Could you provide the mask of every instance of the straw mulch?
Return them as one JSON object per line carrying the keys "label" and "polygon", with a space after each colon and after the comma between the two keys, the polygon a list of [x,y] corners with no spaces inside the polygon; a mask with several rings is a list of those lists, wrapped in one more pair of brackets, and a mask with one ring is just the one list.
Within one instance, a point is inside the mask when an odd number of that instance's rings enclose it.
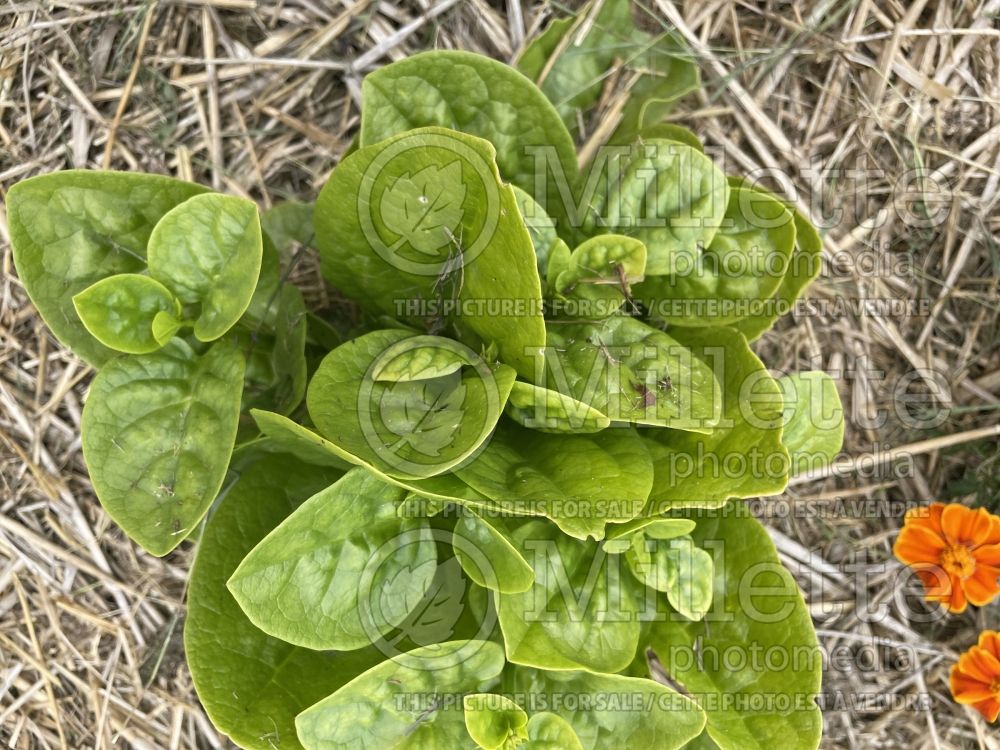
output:
{"label": "straw mulch", "polygon": [[[889,552],[901,516],[901,503],[948,499],[1000,508],[1000,325],[1000,211],[1000,59],[999,0],[823,0],[815,3],[648,0],[643,6],[687,37],[700,62],[707,87],[680,108],[675,118],[697,131],[730,172],[785,172],[816,220],[826,217],[824,278],[811,289],[812,308],[784,321],[757,346],[765,361],[780,369],[822,368],[839,376],[849,419],[844,472],[797,480],[784,497],[757,506],[804,588],[824,645],[848,656],[829,665],[825,687],[827,748],[1000,748],[995,730],[948,699],[949,665],[1000,612],[997,608],[921,623],[914,597],[901,607],[892,592],[912,591]],[[12,1],[0,6],[0,194],[24,176],[73,167],[149,170],[192,179],[269,205],[286,197],[313,198],[357,129],[359,78],[375,67],[427,48],[470,48],[507,61],[562,3],[525,4],[518,0],[288,0]],[[225,746],[198,706],[180,646],[188,550],[158,560],[140,551],[104,516],[90,488],[79,451],[79,408],[92,372],[51,338],[13,273],[4,215],[0,210],[0,741],[11,748],[204,748]],[[326,294],[313,269],[299,278],[317,305]],[[944,406],[950,409],[940,424],[919,422]],[[860,300],[897,305],[865,311],[853,305]],[[613,112],[618,92],[609,87],[603,106]]]}

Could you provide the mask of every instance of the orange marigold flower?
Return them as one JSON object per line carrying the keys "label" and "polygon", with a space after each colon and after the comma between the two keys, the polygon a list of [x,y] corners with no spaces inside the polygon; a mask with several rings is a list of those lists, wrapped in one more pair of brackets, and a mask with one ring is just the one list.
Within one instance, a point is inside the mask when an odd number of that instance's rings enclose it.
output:
{"label": "orange marigold flower", "polygon": [[914,508],[907,512],[903,527],[893,548],[894,554],[901,562],[912,567],[925,585],[927,601],[943,603],[952,613],[962,613],[969,602],[979,607],[990,603],[1000,592],[1000,518],[983,509],[973,510],[959,504],[932,503],[928,508]]}
{"label": "orange marigold flower", "polygon": [[995,722],[1000,716],[1000,633],[993,631],[985,631],[980,636],[978,644],[961,655],[958,662],[952,669],[950,680],[950,687],[955,700],[960,704],[972,706],[982,714],[988,722]]}

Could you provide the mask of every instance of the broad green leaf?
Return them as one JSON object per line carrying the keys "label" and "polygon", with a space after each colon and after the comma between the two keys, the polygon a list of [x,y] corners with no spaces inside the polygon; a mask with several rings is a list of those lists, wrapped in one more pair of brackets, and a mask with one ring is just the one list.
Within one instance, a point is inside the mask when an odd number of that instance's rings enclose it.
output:
{"label": "broad green leaf", "polygon": [[[790,311],[809,283],[817,277],[822,269],[822,257],[823,241],[817,230],[808,217],[802,214],[793,204],[785,202],[786,208],[792,213],[795,227],[796,243],[787,270],[777,291],[769,301],[767,309],[760,314],[738,321],[733,325],[751,341],[755,340],[774,325],[779,318]],[[740,178],[729,178],[731,187],[747,187],[766,196],[773,196],[773,194]]]}
{"label": "broad green leaf", "polygon": [[161,217],[177,205],[208,189],[159,175],[75,170],[37,176],[14,185],[6,195],[6,206],[15,266],[28,294],[57,339],[90,364],[98,368],[115,355],[88,332],[74,309],[72,297],[101,279],[120,273],[137,273],[144,270],[148,237]]}
{"label": "broad green leaf", "polygon": [[641,134],[648,128],[655,128],[673,108],[676,101],[701,87],[700,75],[692,53],[680,35],[674,32],[665,32],[653,38],[643,32],[634,32],[634,38],[639,50],[631,62],[631,67],[642,72],[629,91],[629,97],[622,111],[621,119],[610,141],[615,142],[629,141]]}
{"label": "broad green leaf", "polygon": [[147,276],[136,274],[118,274],[99,281],[73,297],[74,306],[88,332],[105,346],[120,352],[143,354],[155,351],[173,335],[165,336],[169,328],[154,329],[154,322],[159,315],[181,315],[180,304],[163,285]]}
{"label": "broad green leaf", "polygon": [[568,132],[550,103],[532,82],[507,65],[483,56],[463,51],[435,50],[403,58],[368,75],[362,83],[361,145],[365,147],[417,128],[436,125],[490,141],[496,151],[496,162],[503,177],[534,196],[548,214],[557,218],[562,215],[562,200],[554,179],[545,195],[535,195],[536,179],[543,154],[536,153],[540,148],[554,153],[557,165],[570,184],[575,180],[577,169],[575,148]]}
{"label": "broad green leaf", "polygon": [[557,527],[542,520],[532,520],[519,527],[513,537],[515,545],[534,569],[534,584],[524,593],[499,593],[496,602],[508,660],[514,663],[547,669],[562,670],[583,669],[611,673],[625,669],[634,659],[640,635],[641,591],[616,556],[609,556],[594,542],[584,543],[560,533]]}
{"label": "broad green leaf", "polygon": [[[413,336],[401,330],[386,330],[369,333],[336,348],[323,360],[308,387],[307,400],[310,416],[323,436],[346,452],[387,474],[402,478],[422,478],[443,473],[473,454],[484,442],[497,423],[514,379],[514,372],[503,364],[493,369],[470,350],[450,340],[426,336]],[[376,381],[373,376],[415,348],[426,349],[433,342],[448,352],[462,351],[473,365],[437,378],[394,382]]]}
{"label": "broad green leaf", "polygon": [[410,341],[407,349],[399,356],[388,361],[373,371],[372,376],[375,380],[394,382],[432,379],[449,375],[458,371],[464,366],[474,365],[469,356],[458,347],[450,348],[443,346],[440,337],[428,336],[423,338],[428,342],[425,347],[420,344],[421,337],[416,337]]}
{"label": "broad green leaf", "polygon": [[536,359],[535,383],[568,395],[606,415],[612,420],[671,427],[677,430],[710,433],[719,421],[721,405],[720,385],[709,364],[694,356],[687,346],[673,337],[632,317],[616,316],[600,322],[550,322],[548,326],[548,344],[544,351],[544,359]]}
{"label": "broad green leaf", "polygon": [[[318,198],[315,219],[324,276],[342,292],[369,309],[425,331],[438,331],[458,321],[469,345],[495,345],[500,359],[526,377],[531,371],[531,348],[545,345],[541,290],[534,250],[511,188],[500,183],[492,147],[487,141],[438,127],[406,132],[358,150],[339,164]],[[415,182],[414,175],[437,169],[437,179]],[[413,205],[426,212],[437,206],[449,208],[424,217]],[[402,191],[411,197],[404,201],[385,196]],[[501,301],[502,305],[486,306],[489,301]]]}
{"label": "broad green leaf", "polygon": [[430,750],[435,747],[462,750],[474,747],[465,727],[462,705],[444,699],[458,694],[475,692],[498,676],[504,665],[502,649],[495,643],[483,641],[452,641],[413,650],[374,667],[299,715],[296,721],[299,740],[307,750]]}
{"label": "broad green leaf", "polygon": [[512,189],[522,218],[528,231],[535,253],[539,275],[544,276],[548,263],[549,254],[553,245],[559,240],[554,221],[534,199],[529,193],[514,185]]}
{"label": "broad green leaf", "polygon": [[254,409],[251,414],[262,433],[280,449],[297,456],[312,464],[332,466],[346,470],[352,466],[361,466],[383,481],[428,498],[477,506],[490,504],[488,498],[477,492],[450,473],[419,479],[398,479],[382,472],[377,467],[358,458],[305,427],[282,415]]}
{"label": "broad green leaf", "polygon": [[646,250],[641,241],[626,236],[609,234],[590,238],[574,249],[564,270],[557,273],[550,292],[558,301],[569,300],[576,304],[563,302],[554,306],[555,315],[564,314],[568,317],[596,319],[606,318],[616,313],[631,297],[631,285],[643,279],[646,260]]}
{"label": "broad green leaf", "polygon": [[282,286],[282,268],[278,252],[268,235],[262,234],[262,251],[260,272],[250,302],[239,321],[243,326],[255,332],[271,332],[275,327],[278,303]]}
{"label": "broad green leaf", "polygon": [[150,329],[153,337],[160,347],[166,344],[169,340],[173,338],[183,325],[183,322],[168,312],[162,311],[156,313],[153,318]]}
{"label": "broad green leaf", "polygon": [[586,433],[599,432],[610,425],[610,420],[606,415],[590,406],[560,392],[517,381],[513,385],[505,410],[506,415],[523,426],[543,432],[558,433]]}
{"label": "broad green leaf", "polygon": [[653,458],[655,469],[654,484],[647,513],[654,515],[676,507],[720,504],[731,498],[747,498],[779,493],[786,487],[788,472],[788,455],[780,440],[783,403],[780,388],[740,334],[728,328],[675,330],[674,334],[683,345],[690,347],[695,357],[714,370],[722,383],[722,418],[712,433],[704,435],[667,430],[645,430],[642,434]]}
{"label": "broad green leaf", "polygon": [[211,341],[223,335],[245,312],[256,287],[262,264],[262,235],[256,205],[244,199],[218,194],[208,194],[194,197],[172,209],[158,222],[149,239],[148,256],[150,274],[163,283],[186,305],[199,305],[198,317],[194,321],[194,333],[201,341]]}
{"label": "broad green leaf", "polygon": [[572,269],[572,253],[568,245],[562,239],[557,239],[552,245],[548,256],[545,274],[545,283],[548,294],[552,295],[557,289],[557,281],[560,275]]}
{"label": "broad green leaf", "polygon": [[527,723],[527,730],[529,742],[524,746],[524,750],[582,750],[582,746],[571,725],[564,719],[556,714],[547,712],[533,714]]}
{"label": "broad green leaf", "polygon": [[[679,142],[704,153],[704,146],[697,134],[685,127],[675,123],[665,122],[659,122],[644,127],[637,133],[631,136],[637,140],[658,139]],[[624,141],[628,134],[619,132],[612,136],[610,143],[616,144]],[[731,187],[735,186],[730,182]]]}
{"label": "broad green leaf", "polygon": [[651,277],[636,288],[636,294],[653,316],[675,325],[700,327],[732,324],[765,307],[768,299],[774,295],[788,270],[795,243],[795,224],[791,214],[780,201],[757,191],[735,187],[730,190],[724,223],[706,248],[694,246],[680,250],[675,256],[676,275]]}
{"label": "broad green leaf", "polygon": [[767,532],[749,513],[728,511],[699,514],[694,538],[696,545],[713,551],[715,558],[714,606],[704,623],[690,623],[672,618],[652,623],[649,643],[672,679],[696,696],[704,696],[709,735],[722,750],[814,750],[819,744],[822,728],[822,716],[814,701],[821,688],[822,660],[811,619],[794,579],[783,567]]}
{"label": "broad green leaf", "polygon": [[215,726],[242,747],[251,750],[300,750],[293,723],[296,715],[383,659],[379,651],[373,647],[351,652],[318,652],[297,647],[264,634],[249,621],[225,585],[245,555],[305,499],[336,480],[340,472],[307,465],[288,455],[257,456],[244,467],[205,526],[190,579],[184,628],[185,654],[200,701]]}
{"label": "broad green leaf", "polygon": [[638,515],[646,501],[652,481],[653,467],[645,450],[645,444],[633,429],[616,428],[589,435],[545,434],[505,422],[498,427],[483,451],[473,459],[454,470],[458,478],[493,501],[506,512],[547,516],[564,532],[578,539],[603,539],[606,524],[629,521]]}
{"label": "broad green leaf", "polygon": [[252,622],[269,634],[305,648],[348,650],[361,648],[401,623],[430,587],[437,566],[435,544],[425,519],[399,519],[395,510],[406,491],[385,483],[363,469],[355,468],[334,484],[310,498],[250,552],[228,581],[228,588]]}
{"label": "broad green leaf", "polygon": [[279,257],[288,257],[295,242],[307,246],[313,243],[315,236],[313,225],[313,204],[292,200],[278,203],[268,210],[263,212],[260,220],[263,231],[272,240]]}
{"label": "broad green leaf", "polygon": [[654,589],[665,593],[671,606],[687,619],[695,621],[702,619],[711,606],[713,589],[713,559],[709,553],[696,547],[689,535],[663,540],[657,539],[643,530],[633,535],[631,548],[625,553],[630,569],[639,581]]}
{"label": "broad green leaf", "polygon": [[724,220],[730,189],[723,174],[702,152],[675,141],[648,139],[635,145],[623,154],[613,154],[601,167],[602,180],[593,198],[592,211],[585,221],[585,229],[592,233],[600,231],[621,233],[641,240],[647,248],[646,276],[675,275],[683,271],[697,246],[708,247]]}
{"label": "broad green leaf", "polygon": [[836,384],[830,376],[822,372],[808,371],[783,377],[778,380],[785,400],[784,425],[781,441],[790,455],[792,475],[819,469],[831,463],[842,448],[844,433],[844,414]]}
{"label": "broad green leaf", "polygon": [[607,674],[594,674],[582,671],[560,672],[517,667],[510,667],[504,673],[503,693],[530,695],[539,705],[548,705],[572,727],[583,750],[605,750],[609,748],[654,748],[658,750],[677,750],[700,733],[705,725],[705,715],[693,701],[669,688],[649,679]]}
{"label": "broad green leaf", "polygon": [[259,371],[252,375],[248,366],[247,383],[243,400],[243,410],[265,407],[287,415],[300,404],[305,394],[307,382],[307,365],[305,351],[307,324],[305,305],[300,291],[293,284],[283,284],[274,305],[275,309],[273,335],[264,336],[258,334],[246,336],[251,362],[254,357],[260,360]]}
{"label": "broad green leaf", "polygon": [[638,531],[642,531],[646,536],[656,539],[665,540],[687,535],[696,527],[695,522],[685,518],[659,518],[649,516],[638,518],[623,524],[608,527],[607,539],[612,540],[628,538]]}
{"label": "broad green leaf", "polygon": [[543,33],[528,45],[517,62],[518,69],[538,85],[553,104],[572,134],[578,135],[579,113],[585,113],[597,103],[608,76],[616,73],[615,61],[629,60],[635,53],[632,36],[634,32],[629,0],[605,0],[585,7],[576,16],[552,21]]}
{"label": "broad green leaf", "polygon": [[199,357],[182,339],[174,339],[159,351],[147,355],[123,356],[108,362],[92,382],[82,416],[81,432],[84,457],[97,496],[111,517],[146,550],[161,556],[175,548],[195,527],[215,499],[225,476],[236,435],[244,370],[244,359],[232,344],[220,341]]}
{"label": "broad green leaf", "polygon": [[514,545],[503,527],[502,519],[492,520],[466,510],[455,524],[453,545],[456,557],[467,575],[480,586],[504,593],[514,593],[526,591],[532,585],[534,573],[532,568]]}
{"label": "broad green leaf", "polygon": [[527,739],[528,716],[518,704],[504,696],[486,693],[465,694],[463,701],[465,723],[470,736],[482,750],[513,750],[518,747]]}

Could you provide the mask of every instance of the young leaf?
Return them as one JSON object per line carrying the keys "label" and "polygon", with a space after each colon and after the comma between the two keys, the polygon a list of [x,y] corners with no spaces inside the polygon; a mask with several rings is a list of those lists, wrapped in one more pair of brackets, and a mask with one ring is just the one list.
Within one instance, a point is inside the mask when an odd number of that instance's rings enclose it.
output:
{"label": "young leaf", "polygon": [[207,188],[158,175],[75,170],[37,176],[13,185],[5,197],[14,262],[25,289],[56,338],[92,366],[99,367],[116,354],[91,335],[74,310],[73,297],[99,280],[116,274],[141,272],[145,267],[147,241],[154,226],[170,209],[194,196],[207,192]]}
{"label": "young leaf", "polygon": [[597,543],[584,543],[561,534],[555,526],[540,520],[532,520],[519,527],[514,536],[514,543],[534,569],[534,584],[524,593],[501,593],[497,595],[497,608],[508,660],[514,663],[554,670],[588,669],[597,672],[617,672],[626,668],[635,656],[641,627],[640,618],[641,592],[615,556],[608,556]]}
{"label": "young leaf", "polygon": [[790,454],[792,475],[822,468],[834,460],[842,447],[844,434],[844,414],[836,384],[830,376],[822,372],[808,371],[783,377],[777,380],[785,398],[784,425],[781,441]]}
{"label": "young leaf", "polygon": [[632,545],[625,555],[630,569],[639,581],[654,589],[665,593],[671,606],[688,620],[697,621],[702,619],[712,605],[713,559],[709,553],[696,547],[688,535],[661,541],[641,531],[632,536]]}
{"label": "young leaf", "polygon": [[313,225],[313,204],[292,200],[288,200],[277,204],[262,214],[260,219],[263,232],[271,239],[279,257],[287,257],[290,253],[294,242],[307,246],[314,242],[315,236]]}
{"label": "young leaf", "polygon": [[518,704],[504,696],[486,693],[465,694],[463,701],[465,721],[469,734],[479,747],[485,750],[510,750],[522,746],[523,741],[527,739],[528,716]]}
{"label": "young leaf", "polygon": [[179,331],[183,324],[183,322],[173,315],[164,311],[155,313],[151,325],[151,332],[154,339],[160,347],[164,346]]}
{"label": "young leaf", "polygon": [[283,284],[276,296],[274,307],[275,311],[272,336],[253,334],[246,337],[246,345],[252,355],[261,358],[261,370],[257,377],[252,377],[248,366],[247,386],[244,392],[243,411],[259,407],[267,407],[279,413],[289,414],[300,404],[305,394],[308,376],[305,349],[307,329],[307,316],[301,292],[293,284]]}
{"label": "young leaf", "polygon": [[[308,411],[321,434],[341,449],[383,472],[406,480],[441,474],[473,454],[484,442],[497,423],[515,377],[513,370],[502,365],[493,370],[470,350],[444,338],[411,335],[401,330],[386,330],[369,333],[333,350],[322,362],[307,390]],[[441,377],[421,380],[379,381],[373,377],[401,357],[409,361],[413,349],[426,350],[432,341],[437,347],[459,353],[474,365]]]}
{"label": "young leaf", "polygon": [[550,322],[548,326],[548,344],[544,352],[543,369],[535,374],[534,383],[564,393],[606,415],[613,421],[625,421],[646,425],[666,426],[678,430],[711,434],[720,418],[721,401],[720,386],[710,364],[693,355],[689,348],[675,338],[635,318],[616,316],[598,323],[584,322],[574,323]]}
{"label": "young leaf", "polygon": [[[778,747],[793,750],[813,750],[820,743],[822,716],[814,701],[821,688],[822,660],[811,620],[795,581],[782,565],[766,530],[750,514],[730,512],[700,513],[693,541],[700,547],[713,549],[716,561],[714,606],[707,623],[687,623],[673,619],[653,621],[648,642],[671,678],[694,695],[703,695],[708,716],[708,733],[721,750],[771,750]],[[762,704],[756,703],[763,694],[772,699]],[[756,658],[752,654],[771,655]]]}
{"label": "young leaf", "polygon": [[642,441],[633,429],[610,429],[590,435],[561,434],[549,435],[508,423],[497,429],[483,451],[472,460],[455,469],[455,474],[469,486],[493,500],[498,508],[518,514],[543,515],[553,520],[563,532],[579,539],[603,539],[606,524],[626,522],[638,515],[646,501],[652,481],[653,467]]}
{"label": "young leaf", "polygon": [[651,516],[637,518],[624,524],[615,525],[608,528],[607,540],[627,539],[640,530],[647,536],[654,539],[666,540],[687,535],[696,527],[695,522],[688,519],[676,518],[659,518]]}
{"label": "young leaf", "polygon": [[296,724],[299,740],[307,750],[417,750],[421,748],[467,748],[470,744],[461,706],[442,700],[442,696],[471,692],[499,675],[504,665],[502,648],[495,643],[484,641],[451,641],[410,651],[374,667],[299,715]]}
{"label": "young leaf", "polygon": [[570,724],[564,719],[556,714],[547,712],[533,714],[527,724],[528,743],[524,746],[524,750],[583,750],[581,743]]}
{"label": "young leaf", "polygon": [[399,519],[395,506],[404,499],[405,492],[374,477],[361,467],[350,470],[342,479],[309,499],[253,549],[229,579],[228,588],[252,622],[269,634],[305,648],[348,650],[361,648],[402,623],[430,587],[436,568],[436,549],[426,519]]}
{"label": "young leaf", "polygon": [[427,498],[465,504],[475,507],[489,504],[489,499],[466,485],[453,474],[448,473],[426,478],[401,480],[384,473],[374,466],[349,453],[312,431],[279,414],[255,409],[250,411],[258,427],[271,443],[279,449],[297,456],[310,463],[347,469],[353,466],[362,466],[383,481]]}
{"label": "young leaf", "polygon": [[513,544],[499,520],[495,522],[467,510],[461,516],[455,525],[453,546],[456,558],[467,575],[480,586],[504,593],[516,593],[526,591],[532,585],[534,574],[532,568]]}
{"label": "young leaf", "polygon": [[[795,227],[796,244],[786,271],[781,283],[773,297],[769,301],[769,308],[764,312],[738,321],[733,325],[750,341],[755,340],[774,325],[778,319],[789,311],[811,281],[817,277],[822,269],[822,255],[823,241],[816,228],[806,216],[790,203],[786,202],[785,206],[792,214]],[[730,178],[730,185],[747,187],[749,183],[740,178]],[[750,188],[761,194],[773,197],[773,194],[755,185]]]}
{"label": "young leaf", "polygon": [[[564,269],[557,273],[549,291],[561,304],[555,306],[556,316],[596,319],[607,318],[616,313],[631,296],[631,285],[643,279],[646,260],[646,247],[638,240],[620,235],[603,235],[586,240],[573,251]],[[577,304],[567,304],[562,300],[574,300]]]}
{"label": "young leaf", "polygon": [[436,50],[406,57],[369,74],[362,83],[361,146],[369,146],[404,132],[427,126],[439,126],[481,138],[493,144],[500,173],[507,180],[531,194],[552,217],[562,216],[561,196],[553,179],[546,195],[534,195],[540,148],[553,151],[566,180],[572,185],[577,173],[575,149],[569,134],[551,104],[532,82],[509,66],[481,55],[455,50]]}
{"label": "young leaf", "polygon": [[505,410],[506,414],[517,423],[525,427],[543,432],[558,433],[584,433],[599,432],[610,425],[610,419],[604,414],[590,406],[562,393],[517,381],[513,385]]}
{"label": "young leaf", "polygon": [[[650,679],[607,674],[595,674],[583,671],[559,672],[510,666],[504,673],[503,692],[530,696],[540,705],[548,705],[572,727],[583,750],[604,750],[608,748],[654,748],[658,750],[677,750],[699,735],[705,725],[705,714],[692,700]],[[563,699],[572,695],[572,701]]]}
{"label": "young leaf", "polygon": [[539,275],[543,277],[548,266],[548,259],[551,248],[559,240],[554,221],[534,199],[529,193],[516,186],[511,186],[522,218],[528,231],[535,253]]}
{"label": "young leaf", "polygon": [[229,342],[219,342],[199,357],[182,339],[174,339],[159,351],[147,355],[125,356],[109,361],[92,382],[82,416],[82,449],[96,494],[111,517],[147,551],[162,556],[176,547],[195,527],[214,500],[225,476],[238,427],[240,399],[245,366],[241,353]]}
{"label": "young leaf", "polygon": [[754,304],[763,306],[777,290],[788,270],[795,243],[795,224],[791,214],[780,201],[757,191],[736,187],[730,190],[725,220],[707,248],[693,247],[682,250],[675,260],[678,270],[677,275],[651,277],[636,288],[636,295],[646,306],[652,317],[680,326],[716,326],[730,324],[752,315]]}
{"label": "young leaf", "polygon": [[678,329],[673,333],[683,345],[690,347],[695,357],[714,368],[722,380],[722,419],[716,429],[708,435],[662,430],[642,431],[656,468],[647,514],[655,515],[672,508],[722,504],[729,498],[746,498],[779,493],[787,485],[788,455],[781,442],[781,416],[783,404],[780,388],[740,334],[728,328],[711,329]]}
{"label": "young leaf", "polygon": [[256,206],[248,200],[217,194],[208,194],[194,197],[172,209],[158,222],[149,239],[148,256],[150,274],[165,284],[186,305],[200,304],[200,312],[194,323],[194,333],[201,341],[210,341],[220,337],[233,326],[248,307],[260,274],[262,258],[262,234]]}
{"label": "young leaf", "polygon": [[458,348],[443,348],[438,337],[428,336],[423,338],[427,343],[426,347],[420,344],[421,337],[415,337],[401,355],[386,362],[372,372],[372,376],[375,381],[402,382],[432,379],[450,375],[458,371],[464,366],[476,364]]}
{"label": "young leaf", "polygon": [[226,588],[226,582],[247,553],[305,499],[333,482],[339,475],[338,471],[310,466],[288,455],[261,455],[248,462],[207,523],[199,543],[197,557],[191,571],[184,628],[185,653],[198,696],[213,724],[246,750],[302,749],[295,736],[294,716],[383,659],[376,647],[350,652],[318,652],[300,648],[266,635],[250,622]]}
{"label": "young leaf", "polygon": [[114,350],[134,354],[150,353],[160,348],[176,332],[153,324],[160,315],[178,316],[182,313],[180,305],[167,288],[155,280],[141,274],[118,274],[99,281],[73,297],[73,304],[85,327],[100,343]]}
{"label": "young leaf", "polygon": [[593,198],[593,210],[587,217],[584,228],[592,233],[602,231],[628,235],[642,241],[647,248],[646,276],[666,275],[673,276],[685,271],[690,265],[695,247],[708,247],[724,220],[729,194],[729,187],[724,175],[703,153],[676,141],[649,139],[628,150],[627,160],[620,164],[625,155],[613,155],[603,166],[602,179],[609,179],[606,188],[599,188]]}
{"label": "young leaf", "polygon": [[[545,334],[541,306],[541,286],[530,236],[520,216],[513,190],[499,181],[493,147],[484,140],[438,127],[406,132],[358,150],[339,164],[317,200],[315,219],[323,273],[343,293],[372,310],[424,330],[439,331],[458,318],[457,309],[474,311],[460,316],[471,344],[496,344],[500,359],[526,376],[531,370],[531,348],[544,346]],[[438,179],[415,184],[413,175],[437,169]],[[503,300],[505,305],[477,314],[484,301]],[[385,198],[404,189],[409,200]],[[429,213],[437,206],[448,206],[448,211]]]}

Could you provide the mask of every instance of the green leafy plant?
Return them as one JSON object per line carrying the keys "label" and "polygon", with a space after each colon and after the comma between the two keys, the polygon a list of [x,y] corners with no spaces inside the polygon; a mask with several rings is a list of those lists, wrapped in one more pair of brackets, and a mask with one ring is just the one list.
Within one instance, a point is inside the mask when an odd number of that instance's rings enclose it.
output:
{"label": "green leafy plant", "polygon": [[[698,86],[698,70],[674,35],[640,32],[623,0],[606,0],[572,18],[558,19],[524,51],[517,68],[463,52],[429,52],[386,66],[366,78],[358,147],[340,161],[313,206],[290,202],[259,216],[253,203],[155,175],[75,171],[33,177],[10,189],[7,205],[15,262],[25,288],[57,338],[96,369],[81,421],[84,456],[98,497],[110,516],[148,552],[164,556],[188,538],[197,546],[185,627],[187,657],[201,701],[216,726],[245,748],[512,748],[569,750],[620,747],[814,748],[821,734],[818,645],[802,597],[762,527],[738,500],[782,492],[791,475],[828,462],[840,449],[844,421],[834,383],[822,372],[773,377],[749,346],[791,305],[818,271],[820,236],[793,204],[717,168],[692,132],[661,121],[673,101]],[[311,312],[287,276],[294,248],[314,241],[328,282],[359,307],[351,322]],[[575,143],[600,94],[604,72],[620,63],[628,74],[628,95],[608,146],[580,166]],[[745,661],[761,651],[787,653],[791,660]],[[651,660],[669,679],[652,679]]]}

